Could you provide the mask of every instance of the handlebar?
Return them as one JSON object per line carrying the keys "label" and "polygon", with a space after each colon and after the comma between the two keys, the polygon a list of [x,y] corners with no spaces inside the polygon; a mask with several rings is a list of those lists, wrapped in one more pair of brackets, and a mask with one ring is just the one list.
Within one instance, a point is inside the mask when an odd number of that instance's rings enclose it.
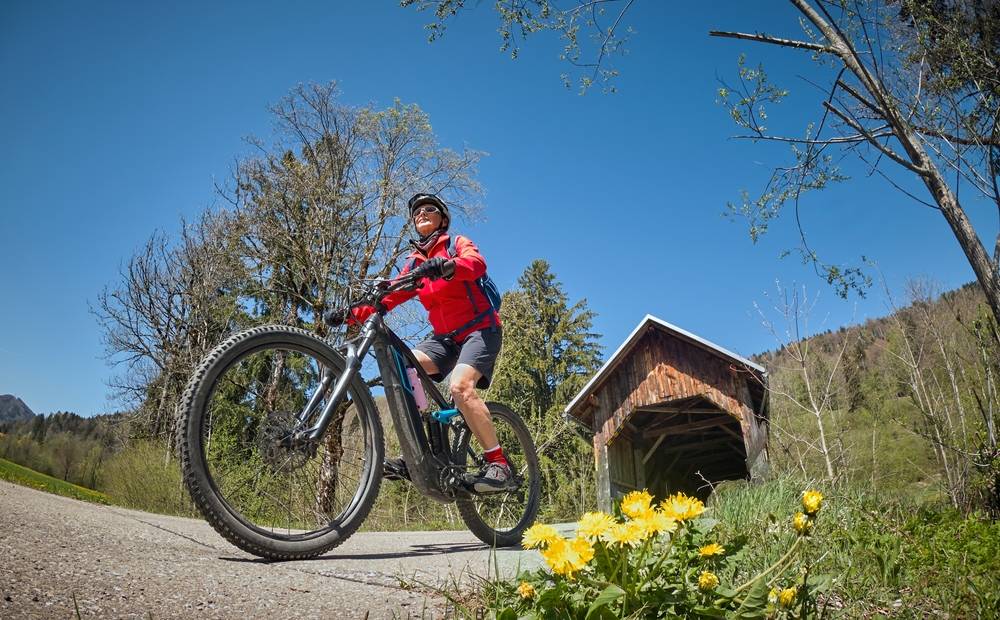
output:
{"label": "handlebar", "polygon": [[[350,309],[366,306],[379,306],[383,299],[393,292],[408,290],[417,290],[423,287],[423,278],[437,279],[443,276],[431,275],[423,272],[419,268],[392,279],[382,279],[368,280],[360,299],[341,310],[346,315]],[[454,271],[454,261],[448,261],[451,269],[444,272],[450,276]]]}
{"label": "handlebar", "polygon": [[344,312],[354,308],[366,306],[377,306],[385,297],[394,292],[405,290],[419,290],[423,285],[421,281],[425,275],[408,273],[402,276],[392,279],[377,279],[367,281],[365,288],[359,299],[344,308]]}

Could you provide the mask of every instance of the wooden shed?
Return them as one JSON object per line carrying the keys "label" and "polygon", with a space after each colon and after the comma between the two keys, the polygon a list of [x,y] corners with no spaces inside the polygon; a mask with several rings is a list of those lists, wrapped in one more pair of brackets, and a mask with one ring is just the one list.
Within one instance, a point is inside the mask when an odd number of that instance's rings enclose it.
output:
{"label": "wooden shed", "polygon": [[645,488],[659,498],[679,490],[705,497],[711,489],[707,482],[749,478],[766,466],[768,409],[766,369],[717,345],[648,314],[567,407],[564,414],[582,423],[593,435],[599,506],[608,511],[613,500],[632,490]]}

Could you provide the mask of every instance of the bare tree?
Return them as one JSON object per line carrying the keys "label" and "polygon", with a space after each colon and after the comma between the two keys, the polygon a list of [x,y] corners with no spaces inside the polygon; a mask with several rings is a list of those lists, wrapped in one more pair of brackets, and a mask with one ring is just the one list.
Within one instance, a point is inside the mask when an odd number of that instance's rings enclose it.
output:
{"label": "bare tree", "polygon": [[[813,54],[818,68],[808,80],[822,92],[821,115],[801,137],[774,134],[766,125],[766,104],[779,102],[787,92],[772,85],[762,67],[750,68],[741,63],[738,86],[720,88],[720,99],[727,104],[736,123],[750,133],[740,137],[756,141],[777,141],[792,144],[795,160],[791,166],[777,168],[760,196],[752,201],[747,194],[735,210],[750,219],[752,236],[762,233],[787,203],[798,210],[802,194],[844,179],[831,152],[842,148],[860,158],[869,168],[918,202],[940,213],[971,264],[995,317],[1000,317],[1000,234],[993,257],[988,253],[958,197],[962,186],[1000,209],[997,179],[1000,136],[1000,69],[997,52],[1000,48],[1000,3],[985,3],[982,10],[967,11],[957,4],[930,11],[925,3],[906,0],[891,2],[789,0],[802,19],[804,39],[794,40],[764,34],[714,31],[712,35],[772,44]],[[867,279],[858,268],[843,268],[822,263],[800,227],[802,256],[845,293]],[[914,175],[928,190],[929,200],[905,191],[898,172]]]}
{"label": "bare tree", "polygon": [[[389,275],[407,240],[405,200],[415,190],[441,192],[456,204],[456,216],[475,216],[480,188],[474,178],[480,153],[469,150],[458,153],[439,147],[425,115],[417,106],[398,103],[382,111],[370,106],[355,108],[338,104],[336,84],[298,86],[271,110],[277,123],[274,144],[251,138],[255,153],[237,161],[231,185],[217,188],[231,209],[205,213],[194,226],[183,223],[179,241],[157,231],[121,270],[119,283],[102,291],[94,312],[103,328],[108,361],[125,369],[111,384],[120,400],[137,408],[146,421],[140,426],[145,434],[168,436],[177,398],[195,364],[227,331],[267,322],[305,325],[322,335],[326,327],[317,319],[330,304],[344,305],[351,294],[347,284],[358,278]],[[272,368],[276,385],[283,368]]]}
{"label": "bare tree", "polygon": [[119,283],[100,292],[96,308],[91,308],[104,332],[105,355],[111,365],[123,367],[124,371],[109,382],[120,402],[135,409],[143,420],[138,431],[146,436],[164,436],[171,442],[175,402],[194,365],[231,325],[235,311],[232,301],[233,275],[238,259],[226,251],[224,234],[229,225],[229,217],[223,213],[206,212],[195,225],[183,222],[179,242],[173,242],[163,233],[155,232],[121,269]]}
{"label": "bare tree", "polygon": [[445,195],[459,214],[470,216],[477,212],[480,189],[474,177],[481,153],[467,149],[459,153],[438,146],[426,114],[416,106],[395,102],[389,109],[377,110],[371,106],[356,108],[339,104],[336,83],[300,86],[271,109],[276,121],[276,142],[269,146],[259,139],[250,139],[257,153],[238,162],[231,187],[219,190],[234,208],[236,238],[247,269],[247,296],[260,303],[260,316],[290,324],[308,324],[320,335],[326,329],[317,319],[329,304],[343,305],[350,292],[347,285],[357,278],[386,276],[393,270],[410,234],[404,201],[415,191],[431,191]]}
{"label": "bare tree", "polygon": [[[969,330],[958,313],[951,317],[944,315],[934,302],[939,298],[937,287],[926,280],[912,280],[907,285],[908,308],[896,309],[891,316],[896,336],[893,344],[885,349],[900,370],[903,386],[918,413],[918,424],[902,422],[902,426],[926,440],[932,449],[949,499],[955,507],[965,509],[982,502],[996,502],[995,491],[974,483],[973,478],[979,472],[996,477],[994,461],[997,455],[995,385],[996,354],[990,341],[981,338],[982,317]],[[985,491],[989,497],[982,497],[979,491]],[[987,486],[993,486],[993,481],[987,481]]]}
{"label": "bare tree", "polygon": [[[835,443],[830,436],[833,419],[837,412],[837,400],[840,390],[839,378],[845,353],[856,333],[848,333],[830,354],[831,362],[826,362],[820,354],[812,350],[815,340],[806,338],[809,320],[818,296],[810,300],[804,288],[789,290],[777,285],[777,297],[768,311],[754,303],[765,329],[776,339],[780,354],[775,356],[777,365],[769,370],[772,377],[768,387],[776,405],[784,403],[790,406],[791,412],[784,420],[777,414],[772,415],[770,426],[775,432],[776,439],[791,456],[793,452],[800,469],[807,475],[806,456],[811,453],[821,457],[827,479],[835,479],[843,468],[846,453],[838,437]],[[790,419],[802,414],[811,419],[816,433],[796,433]]]}

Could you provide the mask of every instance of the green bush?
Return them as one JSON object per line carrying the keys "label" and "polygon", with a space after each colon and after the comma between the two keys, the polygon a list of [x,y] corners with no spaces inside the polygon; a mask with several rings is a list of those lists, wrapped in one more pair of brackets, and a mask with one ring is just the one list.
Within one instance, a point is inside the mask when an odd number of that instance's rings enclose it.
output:
{"label": "green bush", "polygon": [[151,512],[184,516],[198,516],[183,485],[178,463],[161,443],[139,441],[132,443],[112,456],[103,464],[98,479],[99,489],[111,496],[116,503],[131,508]]}

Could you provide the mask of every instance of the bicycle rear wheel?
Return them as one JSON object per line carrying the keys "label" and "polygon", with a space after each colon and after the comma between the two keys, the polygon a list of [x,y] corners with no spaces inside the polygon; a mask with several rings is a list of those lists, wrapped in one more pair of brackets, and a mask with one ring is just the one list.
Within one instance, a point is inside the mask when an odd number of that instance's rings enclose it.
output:
{"label": "bicycle rear wheel", "polygon": [[[379,491],[383,453],[383,432],[371,394],[360,378],[350,383],[346,400],[337,410],[324,436],[314,445],[298,445],[288,440],[296,430],[297,417],[320,387],[324,371],[337,380],[345,370],[345,360],[324,341],[303,330],[285,326],[267,326],[247,330],[229,338],[210,353],[194,373],[182,397],[179,431],[184,481],[198,509],[222,536],[248,553],[275,560],[302,559],[319,555],[342,542],[361,525]],[[326,393],[318,395],[317,411],[326,404]]]}
{"label": "bicycle rear wheel", "polygon": [[[486,402],[501,446],[519,485],[514,490],[480,495],[472,499],[457,501],[457,508],[463,520],[472,533],[488,545],[499,547],[518,546],[521,542],[523,532],[534,523],[538,513],[540,498],[540,472],[536,449],[529,430],[521,418],[507,407],[499,403]],[[459,450],[461,465],[474,469],[485,465],[481,456],[473,456],[471,449],[471,432],[464,432]]]}

